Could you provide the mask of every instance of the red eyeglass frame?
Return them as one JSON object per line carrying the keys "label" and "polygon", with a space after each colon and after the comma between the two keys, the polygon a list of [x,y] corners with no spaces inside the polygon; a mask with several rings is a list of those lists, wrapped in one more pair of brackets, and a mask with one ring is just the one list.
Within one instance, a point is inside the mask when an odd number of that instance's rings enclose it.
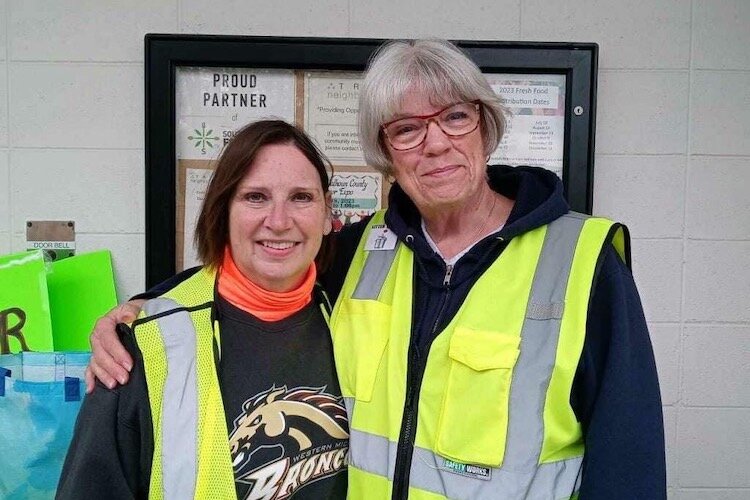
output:
{"label": "red eyeglass frame", "polygon": [[435,122],[443,133],[450,137],[461,137],[475,131],[478,127],[481,120],[481,111],[482,101],[478,99],[476,100],[459,102],[451,104],[432,114],[426,115],[411,115],[398,118],[385,123],[380,126],[380,128],[391,147],[399,151],[403,151],[415,148],[422,144],[426,138],[426,134],[418,144],[406,148],[400,149],[394,146],[386,130],[386,127],[396,122],[407,119],[417,118],[429,122],[431,118],[435,118],[448,109],[459,104],[474,104],[479,115],[479,118],[474,128],[466,132],[459,134],[451,134],[445,131],[440,125],[439,121]]}

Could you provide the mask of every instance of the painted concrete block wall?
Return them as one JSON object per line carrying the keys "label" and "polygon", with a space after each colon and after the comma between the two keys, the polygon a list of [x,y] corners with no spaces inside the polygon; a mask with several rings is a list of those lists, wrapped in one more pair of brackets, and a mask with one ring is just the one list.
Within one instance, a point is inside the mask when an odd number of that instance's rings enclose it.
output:
{"label": "painted concrete block wall", "polygon": [[750,499],[750,252],[750,45],[750,2],[746,0],[505,0],[450,1],[338,0],[304,1],[223,0],[209,4],[195,0],[0,0],[0,252],[23,249],[25,219],[76,219],[78,248],[82,251],[105,247],[112,249],[122,298],[144,288],[143,34],[164,32],[343,37],[399,37],[432,36],[462,39],[528,40],[597,42],[600,46],[594,211],[627,222],[633,235],[634,269],[650,327],[660,375],[665,416],[670,499]]}

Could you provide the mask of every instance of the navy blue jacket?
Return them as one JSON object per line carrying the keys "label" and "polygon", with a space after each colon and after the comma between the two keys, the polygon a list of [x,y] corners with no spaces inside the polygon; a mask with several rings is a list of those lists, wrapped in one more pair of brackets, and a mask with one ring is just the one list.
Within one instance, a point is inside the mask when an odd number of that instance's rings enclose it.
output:
{"label": "navy blue jacket", "polygon": [[[571,404],[584,430],[586,448],[580,498],[613,500],[621,498],[666,499],[666,478],[662,410],[654,357],[639,297],[628,265],[622,261],[614,248],[609,245],[602,255],[593,288],[587,323],[586,337],[571,396]],[[496,191],[516,201],[511,213],[502,231],[484,239],[458,261],[453,269],[448,287],[444,285],[446,269],[443,259],[433,251],[423,236],[418,212],[412,202],[396,184],[391,191],[385,222],[415,254],[415,274],[412,337],[418,357],[424,358],[434,337],[450,322],[475,282],[504,249],[512,238],[556,219],[569,210],[559,177],[541,168],[493,166],[488,169],[490,186]],[[337,248],[337,262],[349,263],[360,237],[341,232]],[[345,273],[334,269],[320,277],[324,286],[334,296],[339,293]],[[348,231],[362,233],[363,228],[355,226]]]}
{"label": "navy blue jacket", "polygon": [[[585,451],[580,499],[666,499],[665,453],[661,403],[654,357],[639,297],[628,265],[622,261],[613,247],[608,246],[601,257],[593,285],[584,345],[571,394],[571,404],[584,430]],[[570,210],[563,196],[563,186],[555,174],[540,168],[493,166],[488,168],[489,183],[494,190],[516,201],[507,221],[500,232],[483,239],[455,264],[447,288],[444,282],[446,268],[442,258],[433,251],[423,236],[418,211],[397,184],[391,190],[385,222],[415,254],[415,294],[412,331],[414,364],[425,358],[434,337],[450,322],[476,280],[502,252],[512,238],[556,219]],[[333,300],[337,297],[365,225],[360,222],[336,234],[336,252],[332,266],[318,278]],[[150,291],[157,292],[171,288],[186,272]]]}

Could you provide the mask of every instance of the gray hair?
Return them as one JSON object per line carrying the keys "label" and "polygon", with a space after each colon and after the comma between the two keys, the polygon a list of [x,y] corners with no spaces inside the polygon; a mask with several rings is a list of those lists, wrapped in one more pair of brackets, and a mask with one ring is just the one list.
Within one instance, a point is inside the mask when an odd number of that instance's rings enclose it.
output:
{"label": "gray hair", "polygon": [[488,157],[497,147],[504,133],[506,122],[506,110],[480,70],[470,59],[453,44],[445,40],[430,39],[426,40],[401,40],[388,42],[381,46],[372,57],[365,75],[359,98],[359,139],[367,164],[386,174],[391,174],[392,163],[381,134],[381,125],[393,119],[401,108],[405,94],[411,89],[425,94],[432,105],[440,107],[466,101],[481,101],[481,130],[485,153]]}

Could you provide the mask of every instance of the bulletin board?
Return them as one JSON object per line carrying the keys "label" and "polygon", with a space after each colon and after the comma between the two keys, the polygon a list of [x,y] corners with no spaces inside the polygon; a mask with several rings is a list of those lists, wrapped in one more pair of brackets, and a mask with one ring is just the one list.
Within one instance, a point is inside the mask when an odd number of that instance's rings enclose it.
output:
{"label": "bulletin board", "polygon": [[[351,223],[387,206],[388,179],[364,163],[357,136],[358,92],[367,61],[383,40],[371,39],[257,37],[149,34],[145,36],[146,177],[146,280],[149,287],[199,262],[192,244],[195,221],[217,157],[236,130],[256,119],[279,118],[304,128],[335,167],[331,183],[335,228]],[[574,210],[590,213],[592,202],[596,81],[598,46],[590,43],[524,43],[489,41],[454,41],[480,68],[511,114],[506,133],[497,150],[491,156],[489,164],[532,165],[550,169],[563,179],[567,199]]]}

